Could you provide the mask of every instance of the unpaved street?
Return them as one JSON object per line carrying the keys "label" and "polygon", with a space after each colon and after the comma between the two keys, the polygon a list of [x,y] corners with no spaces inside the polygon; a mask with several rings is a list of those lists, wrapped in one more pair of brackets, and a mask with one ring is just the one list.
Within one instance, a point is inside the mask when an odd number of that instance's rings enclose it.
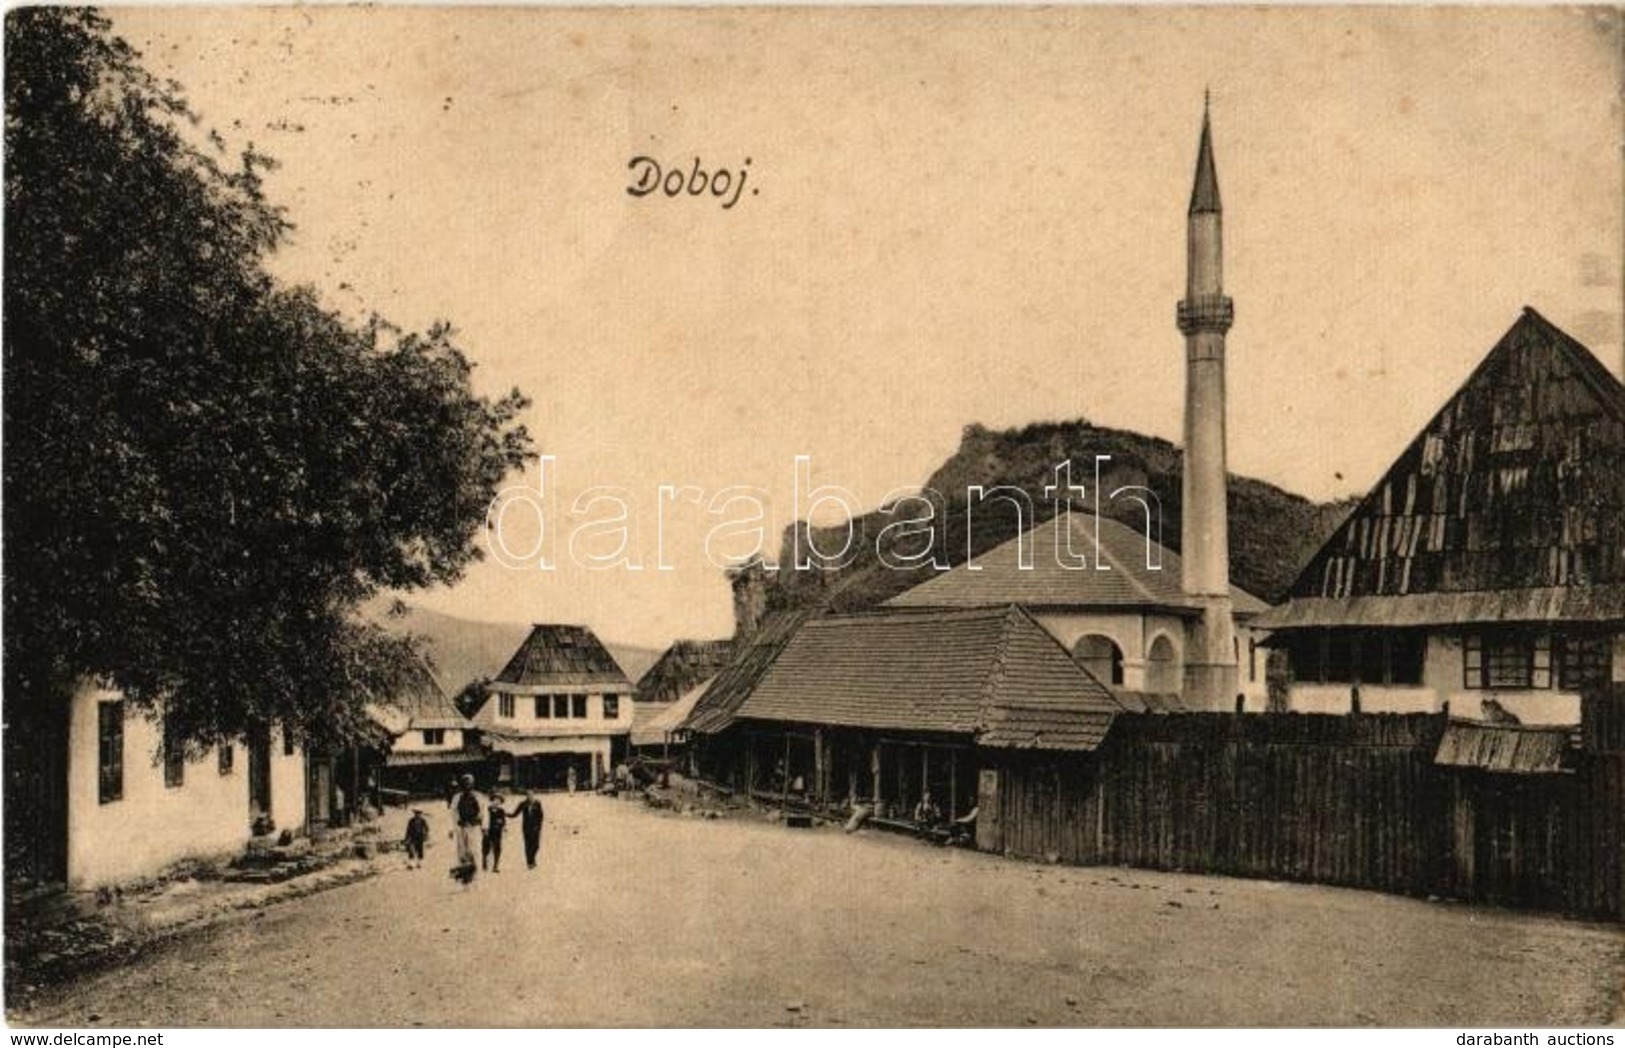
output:
{"label": "unpaved street", "polygon": [[462,891],[445,876],[451,853],[444,808],[431,809],[433,847],[423,872],[401,871],[289,903],[164,948],[131,967],[90,977],[16,1019],[31,1025],[441,1026],[630,1025],[1394,1025],[1597,1024],[1616,1016],[1625,970],[1625,929],[1327,888],[1111,869],[1048,867],[930,846],[877,833],[789,830],[748,817],[713,822],[649,812],[636,803],[550,795],[542,870],[528,874],[512,832],[504,871]]}

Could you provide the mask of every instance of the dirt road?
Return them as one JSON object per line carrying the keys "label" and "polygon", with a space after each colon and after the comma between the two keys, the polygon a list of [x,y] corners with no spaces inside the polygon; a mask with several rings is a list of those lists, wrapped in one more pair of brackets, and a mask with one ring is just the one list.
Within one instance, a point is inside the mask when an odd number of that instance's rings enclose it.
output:
{"label": "dirt road", "polygon": [[789,830],[752,819],[713,822],[649,812],[635,804],[588,797],[549,797],[542,870],[527,872],[511,832],[505,871],[461,890],[443,873],[451,858],[444,811],[436,811],[428,869],[401,871],[276,907],[163,949],[128,968],[91,977],[14,1019],[30,1025],[196,1026],[905,1025],[1594,1025],[1615,1017],[1625,979],[1625,929],[1327,888],[1100,868],[1038,866],[866,832]]}

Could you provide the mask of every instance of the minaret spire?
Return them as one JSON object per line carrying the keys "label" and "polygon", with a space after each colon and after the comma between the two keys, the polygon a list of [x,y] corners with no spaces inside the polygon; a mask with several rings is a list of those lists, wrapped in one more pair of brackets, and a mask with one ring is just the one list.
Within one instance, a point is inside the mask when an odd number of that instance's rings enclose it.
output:
{"label": "minaret spire", "polygon": [[1189,210],[1189,214],[1206,213],[1218,213],[1222,211],[1211,139],[1210,104],[1205,91],[1203,120],[1195,176]]}
{"label": "minaret spire", "polygon": [[1182,488],[1181,589],[1201,610],[1201,621],[1192,625],[1186,647],[1186,698],[1195,708],[1229,709],[1238,683],[1236,645],[1229,586],[1226,441],[1225,337],[1233,318],[1233,302],[1223,291],[1222,216],[1212,142],[1210,101],[1205,92],[1203,119],[1187,223],[1187,293],[1178,305],[1177,321],[1186,343],[1186,391]]}

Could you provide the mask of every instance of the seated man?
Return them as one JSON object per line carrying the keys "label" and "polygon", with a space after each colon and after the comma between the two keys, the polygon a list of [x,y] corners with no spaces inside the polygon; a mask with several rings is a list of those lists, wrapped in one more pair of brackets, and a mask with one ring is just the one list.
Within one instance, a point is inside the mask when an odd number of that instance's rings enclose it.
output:
{"label": "seated man", "polygon": [[913,819],[921,828],[930,828],[940,823],[942,818],[940,809],[936,805],[929,792],[925,792],[914,810]]}

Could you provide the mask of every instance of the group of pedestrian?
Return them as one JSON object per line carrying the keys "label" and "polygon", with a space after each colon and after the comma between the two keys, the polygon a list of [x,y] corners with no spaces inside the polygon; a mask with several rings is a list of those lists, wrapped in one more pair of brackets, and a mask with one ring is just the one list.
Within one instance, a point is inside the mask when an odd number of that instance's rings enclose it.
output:
{"label": "group of pedestrian", "polygon": [[[545,815],[541,800],[528,790],[515,808],[509,812],[501,795],[494,792],[484,807],[475,789],[473,776],[465,773],[448,791],[448,806],[454,813],[454,838],[457,862],[450,872],[452,877],[466,886],[472,883],[476,874],[475,839],[478,834],[480,859],[478,869],[500,874],[504,833],[509,818],[519,820],[527,868],[534,869],[537,864]],[[416,810],[407,828],[407,849],[409,864],[413,861],[421,868],[423,844],[427,837],[427,822],[420,810]]]}

